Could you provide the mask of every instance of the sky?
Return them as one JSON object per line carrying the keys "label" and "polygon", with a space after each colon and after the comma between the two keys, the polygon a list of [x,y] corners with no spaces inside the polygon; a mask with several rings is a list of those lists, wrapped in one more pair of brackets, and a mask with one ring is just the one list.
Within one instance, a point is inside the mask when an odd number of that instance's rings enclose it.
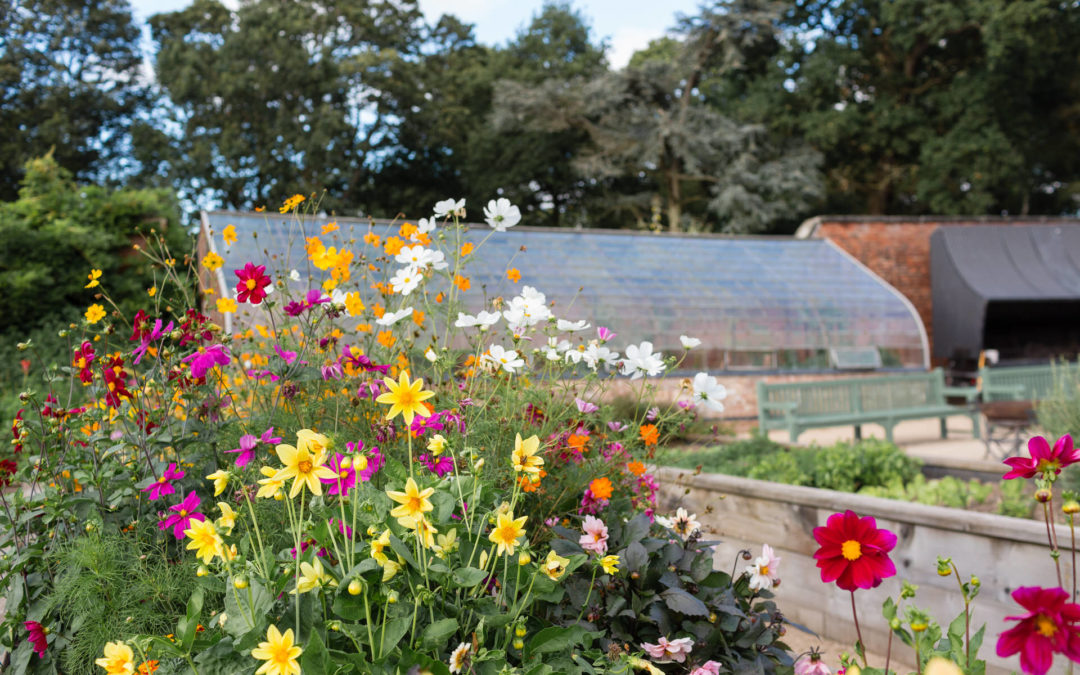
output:
{"label": "sky", "polygon": [[[596,39],[606,39],[609,45],[609,61],[614,68],[624,67],[634,52],[647,46],[650,40],[661,37],[675,24],[676,13],[695,14],[699,0],[668,0],[661,2],[645,0],[577,0],[571,4],[590,21]],[[543,5],[543,0],[419,0],[420,7],[430,22],[445,13],[452,13],[467,22],[474,24],[476,37],[482,44],[499,45],[509,40],[522,28],[526,26]],[[144,20],[152,14],[177,10],[190,4],[190,0],[130,0],[138,19]],[[235,4],[227,0],[225,4]]]}

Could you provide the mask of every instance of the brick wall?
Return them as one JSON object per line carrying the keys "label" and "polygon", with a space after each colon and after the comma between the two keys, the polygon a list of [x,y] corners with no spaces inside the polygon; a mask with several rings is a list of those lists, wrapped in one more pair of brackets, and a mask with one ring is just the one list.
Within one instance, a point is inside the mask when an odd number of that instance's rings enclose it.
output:
{"label": "brick wall", "polygon": [[976,225],[1059,225],[1063,224],[1080,225],[1080,220],[1056,218],[1009,218],[999,217],[962,218],[946,217],[820,216],[807,221],[799,228],[798,237],[826,238],[845,250],[902,293],[911,301],[924,323],[933,352],[932,299],[930,272],[930,237],[937,228]]}

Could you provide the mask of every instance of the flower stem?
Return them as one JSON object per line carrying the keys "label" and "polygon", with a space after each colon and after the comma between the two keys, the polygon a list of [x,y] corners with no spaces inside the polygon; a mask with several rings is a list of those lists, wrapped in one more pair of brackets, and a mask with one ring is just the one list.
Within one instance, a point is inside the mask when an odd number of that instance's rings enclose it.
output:
{"label": "flower stem", "polygon": [[866,647],[861,634],[861,630],[857,614],[854,591],[850,591],[851,597],[851,603],[855,628],[856,630],[859,649],[857,650],[862,657],[864,667],[868,667],[865,651]]}
{"label": "flower stem", "polygon": [[1048,541],[1051,548],[1051,556],[1055,562],[1058,584],[1059,587],[1063,587],[1062,577],[1060,567],[1060,562],[1056,542],[1051,530],[1051,520],[1049,502],[1043,502],[1044,518],[1047,531]]}
{"label": "flower stem", "polygon": [[594,565],[594,568],[587,595],[576,621],[579,622],[588,606],[597,573],[598,567]]}
{"label": "flower stem", "polygon": [[1072,579],[1072,596],[1074,603],[1077,596],[1077,581],[1076,558],[1076,550],[1075,527],[1074,516],[1070,513],[1068,516],[1070,530],[1071,542]]}

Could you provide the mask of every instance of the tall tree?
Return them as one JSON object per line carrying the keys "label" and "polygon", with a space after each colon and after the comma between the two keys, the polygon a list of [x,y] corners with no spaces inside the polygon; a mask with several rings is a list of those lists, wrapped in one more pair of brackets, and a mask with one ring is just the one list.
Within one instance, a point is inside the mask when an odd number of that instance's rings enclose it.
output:
{"label": "tall tree", "polygon": [[746,87],[756,108],[752,114],[779,130],[805,137],[824,154],[828,181],[828,210],[838,212],[979,214],[986,213],[1059,213],[1076,209],[1074,184],[1079,169],[1080,65],[1074,47],[1080,43],[1080,7],[1052,0],[796,0],[784,20],[790,39],[785,48],[768,55],[772,68],[762,70],[760,79]]}
{"label": "tall tree", "polygon": [[140,158],[148,175],[166,176],[180,186],[182,195],[196,203],[217,203],[233,208],[248,208],[277,200],[292,192],[313,193],[328,190],[327,208],[355,209],[369,181],[370,157],[389,125],[376,104],[390,77],[388,65],[404,53],[414,52],[421,18],[414,0],[345,0],[341,2],[246,0],[234,12],[216,0],[197,0],[187,9],[150,18],[152,34],[158,46],[156,72],[173,116],[173,129],[155,120],[155,129],[142,128]]}
{"label": "tall tree", "polygon": [[130,145],[126,135],[133,118],[144,104],[144,86],[140,79],[142,56],[139,44],[140,33],[126,0],[7,0],[0,9],[0,200],[15,199],[26,162],[51,151],[56,162],[80,179],[89,180],[114,177],[123,171]]}
{"label": "tall tree", "polygon": [[[745,49],[772,35],[778,14],[776,3],[759,0],[733,0],[718,3],[680,24],[681,39],[662,42],[622,71],[569,81],[551,80],[534,87],[507,82],[496,98],[496,118],[505,129],[520,125],[525,129],[547,132],[575,130],[588,134],[589,145],[573,159],[579,175],[609,181],[616,190],[606,200],[640,223],[663,220],[671,231],[712,229],[730,232],[759,231],[788,211],[803,209],[818,195],[817,155],[802,145],[775,142],[762,125],[741,123],[707,104],[701,89],[702,78],[740,68]],[[625,226],[625,217],[616,221]]]}

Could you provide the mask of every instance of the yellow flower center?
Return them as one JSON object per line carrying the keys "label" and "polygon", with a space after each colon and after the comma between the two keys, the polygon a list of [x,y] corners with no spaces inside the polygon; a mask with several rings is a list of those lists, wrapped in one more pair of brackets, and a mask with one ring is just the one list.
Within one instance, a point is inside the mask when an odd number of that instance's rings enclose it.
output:
{"label": "yellow flower center", "polygon": [[342,479],[346,479],[348,476],[348,472],[342,469],[339,473],[339,477]]}
{"label": "yellow flower center", "polygon": [[299,472],[304,474],[312,472],[313,465],[312,461],[308,460],[303,460],[298,463],[297,468]]}
{"label": "yellow flower center", "polygon": [[415,405],[414,396],[412,391],[408,389],[402,388],[397,393],[398,405],[407,409]]}
{"label": "yellow flower center", "polygon": [[163,476],[158,479],[159,484],[160,483],[165,483],[167,480],[168,479],[164,476]]}
{"label": "yellow flower center", "polygon": [[186,510],[182,510],[181,509],[180,514],[182,517],[186,517],[188,515],[188,511]]}
{"label": "yellow flower center", "polygon": [[283,644],[278,644],[276,645],[272,645],[270,649],[272,655],[270,661],[275,664],[283,668],[287,667],[290,661],[290,650]]}
{"label": "yellow flower center", "polygon": [[1048,617],[1044,614],[1039,614],[1035,619],[1035,627],[1038,632],[1045,637],[1052,638],[1058,630],[1058,626]]}
{"label": "yellow flower center", "polygon": [[409,496],[407,502],[405,502],[405,506],[408,511],[413,514],[421,512],[422,508],[422,500],[417,496]]}
{"label": "yellow flower center", "polygon": [[768,565],[762,565],[760,568],[760,575],[763,576],[768,576],[770,571]]}
{"label": "yellow flower center", "polygon": [[81,369],[85,368],[87,364],[86,363],[86,359],[84,358],[79,358],[78,363],[78,367]]}
{"label": "yellow flower center", "polygon": [[861,557],[861,546],[859,542],[855,540],[848,540],[842,543],[841,552],[842,556],[849,561],[855,561]]}
{"label": "yellow flower center", "polygon": [[253,279],[249,278],[246,282],[246,286],[248,290],[252,290],[254,289],[256,285],[256,281]]}

